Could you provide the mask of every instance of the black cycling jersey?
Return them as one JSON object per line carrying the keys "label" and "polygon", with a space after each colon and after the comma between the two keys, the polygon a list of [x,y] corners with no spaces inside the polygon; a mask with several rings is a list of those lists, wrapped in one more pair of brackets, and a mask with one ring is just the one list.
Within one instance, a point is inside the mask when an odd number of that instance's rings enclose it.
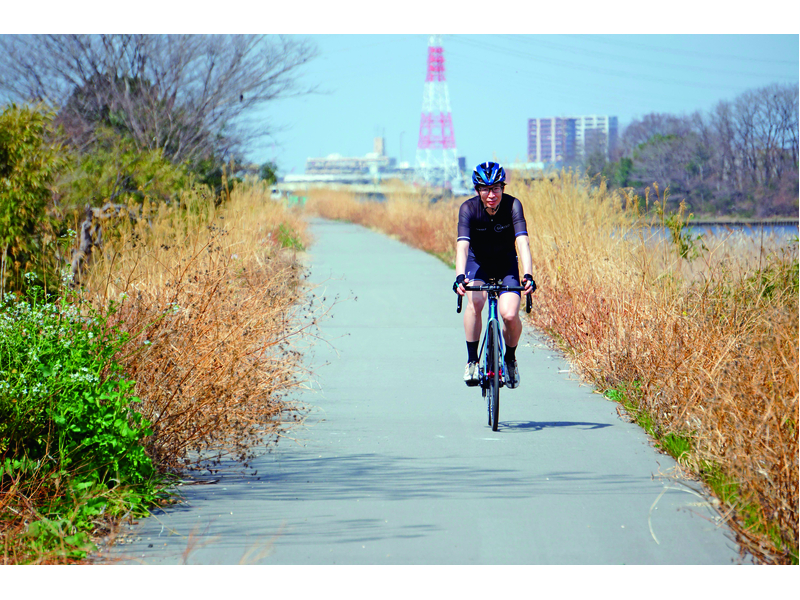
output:
{"label": "black cycling jersey", "polygon": [[480,265],[500,265],[513,260],[516,265],[516,253],[515,240],[518,235],[528,235],[527,227],[521,202],[513,196],[503,193],[495,215],[489,215],[478,196],[466,200],[460,207],[458,226],[458,241],[465,240],[470,242],[469,257]]}

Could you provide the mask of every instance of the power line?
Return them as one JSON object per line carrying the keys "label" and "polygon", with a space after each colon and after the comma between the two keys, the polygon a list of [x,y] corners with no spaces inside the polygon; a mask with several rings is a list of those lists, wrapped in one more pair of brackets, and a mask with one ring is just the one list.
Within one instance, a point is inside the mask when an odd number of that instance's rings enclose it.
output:
{"label": "power line", "polygon": [[[521,43],[539,45],[585,55],[587,49],[569,45],[555,43],[542,39],[541,36],[526,36],[506,34],[502,37]],[[695,65],[684,65],[670,64],[660,60],[652,60],[637,56],[635,59],[637,63],[647,63],[661,67],[665,67],[685,70],[711,72],[712,73],[720,73],[722,69]],[[592,57],[607,57],[613,60],[622,61],[631,61],[630,56],[622,56],[593,50],[591,53]],[[731,75],[737,75],[747,77],[762,77],[766,74],[762,72],[758,73],[738,71],[728,69],[724,69],[724,73]],[[656,50],[661,54],[662,48],[655,49],[651,47],[650,50]],[[704,54],[703,57],[709,57]]]}
{"label": "power line", "polygon": [[[559,99],[567,101],[581,101],[592,107],[582,110],[561,111],[561,114],[583,112],[587,114],[600,113],[617,114],[623,107],[627,113],[640,113],[663,112],[676,113],[675,109],[654,107],[653,102],[675,101],[684,100],[682,96],[670,92],[676,88],[669,86],[640,86],[638,80],[630,83],[638,87],[634,93],[620,95],[613,93],[622,91],[621,86],[615,86],[611,88],[615,92],[609,92],[607,88],[601,95],[588,94],[576,89],[576,85],[556,80],[539,72],[509,66],[509,62],[496,60],[485,53],[477,57],[446,49],[446,56],[457,60],[448,60],[448,73],[458,73],[467,63],[471,72],[488,72],[475,67],[484,65],[491,66],[491,72],[496,79],[503,82],[504,93],[516,94],[531,91],[531,97],[545,96],[549,99]],[[692,110],[676,111],[689,113],[704,110],[698,106]],[[458,98],[453,98],[454,104],[460,104]],[[745,90],[736,88],[739,93]]]}
{"label": "power line", "polygon": [[570,69],[582,71],[630,80],[634,79],[638,83],[644,80],[650,81],[660,84],[672,84],[701,89],[722,89],[734,91],[740,91],[739,87],[721,84],[704,84],[668,78],[651,76],[639,73],[634,73],[599,67],[594,67],[568,61],[543,57],[533,54],[507,48],[493,44],[477,41],[464,36],[459,36],[451,39],[457,40],[461,43],[484,50],[488,49],[497,52],[540,63],[549,64]]}
{"label": "power line", "polygon": [[596,67],[564,60],[548,58],[522,51],[475,40],[467,36],[458,36],[451,39],[483,50],[487,49],[524,59],[567,68],[626,79],[634,79],[638,82],[644,80],[650,81],[661,84],[673,84],[701,89],[716,89],[739,90],[739,87],[721,84],[705,84],[669,78],[651,76],[639,73],[635,73],[600,67]]}
{"label": "power line", "polygon": [[[514,89],[530,89],[540,93],[542,88],[547,88],[547,95],[572,100],[576,95],[576,85],[552,79],[540,73],[494,63],[487,59],[477,59],[478,62],[492,66],[492,73],[499,75],[498,79],[503,79],[505,86],[510,86]],[[445,50],[447,57],[455,57],[474,64],[477,61],[473,57],[449,50]],[[631,97],[604,94],[604,98],[613,101],[631,104]],[[563,92],[553,91],[553,88],[559,88]],[[458,72],[455,68],[449,72]],[[658,96],[663,97],[663,93]]]}
{"label": "power line", "polygon": [[616,38],[613,40],[595,35],[580,34],[577,37],[600,43],[625,47],[631,47],[672,54],[688,56],[694,58],[702,57],[729,60],[758,62],[769,63],[792,64],[797,65],[797,60],[764,59],[745,56],[716,54],[704,52],[700,53],[672,48],[656,47],[644,44],[639,44],[635,42],[622,41]]}

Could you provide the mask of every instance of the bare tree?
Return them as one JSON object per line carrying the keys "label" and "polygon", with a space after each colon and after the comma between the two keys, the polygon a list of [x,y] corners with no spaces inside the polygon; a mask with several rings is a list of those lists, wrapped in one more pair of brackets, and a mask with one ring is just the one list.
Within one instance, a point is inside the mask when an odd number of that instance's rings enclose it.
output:
{"label": "bare tree", "polygon": [[269,101],[310,92],[314,89],[299,84],[300,69],[317,54],[310,41],[280,36],[229,35],[127,35],[46,35],[0,36],[0,89],[9,100],[46,102],[60,110],[59,119],[75,143],[84,144],[92,141],[92,133],[98,123],[108,125],[130,136],[141,148],[160,149],[173,160],[194,162],[210,155],[220,156],[270,132],[269,127],[246,121],[247,113]]}
{"label": "bare tree", "polygon": [[655,136],[685,135],[692,128],[685,118],[665,113],[651,113],[633,121],[626,127],[620,140],[619,146],[625,154],[630,155],[641,145],[646,143]]}
{"label": "bare tree", "polygon": [[710,115],[709,127],[711,131],[710,137],[714,151],[714,156],[719,178],[717,185],[719,192],[724,188],[742,191],[743,184],[741,173],[741,161],[737,159],[737,153],[735,139],[736,137],[732,104],[726,101],[721,101]]}
{"label": "bare tree", "polygon": [[757,183],[758,148],[755,128],[758,108],[754,100],[754,92],[746,92],[737,98],[734,104],[734,111],[735,151],[742,165],[748,184],[752,185]]}
{"label": "bare tree", "polygon": [[687,117],[653,113],[631,123],[623,133],[620,144],[624,156],[632,161],[631,175],[644,187],[656,181],[661,185],[670,187],[676,200],[686,198],[693,210],[721,213],[734,211],[759,216],[782,214],[796,214],[798,187],[798,90],[796,86],[774,85],[745,92],[732,102],[722,101],[707,115],[696,113]]}

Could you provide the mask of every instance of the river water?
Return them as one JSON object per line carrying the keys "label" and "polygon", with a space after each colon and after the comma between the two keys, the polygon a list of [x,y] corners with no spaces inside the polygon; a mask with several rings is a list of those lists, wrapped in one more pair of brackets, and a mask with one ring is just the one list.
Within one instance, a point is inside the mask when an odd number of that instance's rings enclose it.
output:
{"label": "river water", "polygon": [[777,239],[785,239],[790,242],[792,238],[797,238],[799,230],[797,222],[794,224],[760,224],[746,225],[742,224],[726,225],[712,225],[706,224],[690,225],[689,232],[693,235],[712,235],[716,237],[734,234],[768,238],[773,237]]}
{"label": "river water", "polygon": [[[745,224],[702,224],[693,224],[684,229],[684,234],[688,234],[694,237],[700,235],[705,239],[711,238],[737,240],[747,240],[752,243],[762,243],[772,246],[787,246],[797,243],[799,232],[798,224],[762,224],[756,223],[751,225]],[[650,235],[656,239],[660,237],[669,238],[670,234],[669,229],[662,227],[645,227],[646,232],[649,228]]]}

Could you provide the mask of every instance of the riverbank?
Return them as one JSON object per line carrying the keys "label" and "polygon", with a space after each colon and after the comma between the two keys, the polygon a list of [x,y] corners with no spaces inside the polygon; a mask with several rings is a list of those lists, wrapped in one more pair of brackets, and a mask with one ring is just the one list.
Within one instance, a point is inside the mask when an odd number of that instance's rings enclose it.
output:
{"label": "riverbank", "polygon": [[800,227],[800,219],[796,218],[750,219],[730,217],[720,217],[716,218],[698,217],[691,220],[690,226],[716,226],[745,227],[756,228],[781,226],[792,227]]}

